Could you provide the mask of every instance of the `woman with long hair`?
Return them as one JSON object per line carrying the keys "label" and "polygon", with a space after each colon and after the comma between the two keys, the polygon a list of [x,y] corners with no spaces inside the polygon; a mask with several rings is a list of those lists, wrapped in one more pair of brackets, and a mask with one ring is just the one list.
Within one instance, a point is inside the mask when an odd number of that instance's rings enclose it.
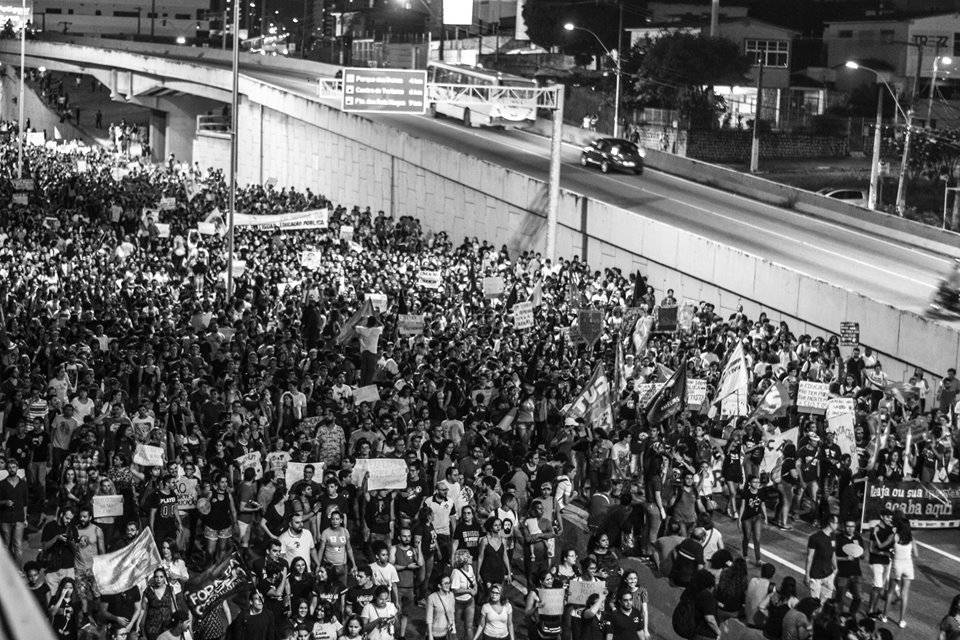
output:
{"label": "woman with long hair", "polygon": [[533,580],[527,593],[525,603],[525,612],[527,619],[533,623],[528,629],[531,640],[558,640],[561,632],[562,610],[558,613],[552,613],[546,614],[541,611],[545,604],[539,591],[543,589],[548,590],[557,590],[553,575],[546,571],[540,571],[533,576]]}
{"label": "woman with long hair", "polygon": [[309,573],[306,561],[301,557],[295,557],[290,564],[290,570],[288,580],[289,593],[292,600],[300,598],[307,600],[308,604],[312,596],[315,581],[315,577]]}
{"label": "woman with long hair", "polygon": [[183,584],[189,580],[189,573],[184,560],[182,558],[178,546],[174,538],[166,538],[160,543],[161,567],[166,571],[168,579],[173,588],[175,594],[181,592]]}
{"label": "woman with long hair", "polygon": [[559,563],[551,569],[551,572],[556,588],[566,588],[573,579],[580,577],[580,571],[578,563],[577,552],[575,548],[565,548],[560,557]]}
{"label": "woman with long hair", "polygon": [[57,592],[50,601],[49,613],[52,625],[58,640],[77,640],[79,632],[79,625],[82,608],[80,597],[77,591],[74,579],[67,577],[60,581]]}
{"label": "woman with long hair", "polygon": [[504,598],[502,584],[491,584],[486,603],[482,606],[480,619],[473,640],[503,640],[507,638],[515,640],[512,605]]}
{"label": "woman with long hair", "polygon": [[748,580],[748,572],[746,559],[736,558],[731,565],[722,570],[717,582],[716,597],[718,605],[718,610],[722,617],[739,617],[743,610],[745,603]]}
{"label": "woman with long hair", "polygon": [[306,598],[291,596],[291,602],[289,622],[295,629],[307,629],[312,631],[315,620],[310,611],[310,604]]}
{"label": "woman with long hair", "polygon": [[457,519],[456,529],[453,534],[452,549],[451,556],[455,556],[459,550],[465,551],[470,555],[473,562],[477,562],[479,555],[479,541],[483,534],[483,529],[476,519],[474,507],[466,504],[460,511],[460,518]]}
{"label": "woman with long hair", "polygon": [[153,573],[151,582],[144,591],[141,608],[142,612],[139,623],[140,634],[148,640],[157,640],[158,636],[170,627],[171,617],[177,607],[173,588],[169,583],[167,572],[162,568],[157,568]]}
{"label": "woman with long hair", "polygon": [[752,539],[754,547],[754,555],[758,567],[761,563],[761,551],[760,538],[763,524],[767,522],[766,506],[760,493],[760,479],[754,475],[749,475],[746,485],[740,496],[740,511],[737,518],[742,534],[741,552],[744,558],[748,557],[749,543]]}
{"label": "woman with long hair", "polygon": [[890,582],[884,606],[884,615],[888,606],[899,591],[899,618],[898,627],[903,628],[907,627],[905,616],[908,605],[911,583],[915,576],[914,565],[914,558],[918,556],[917,546],[914,540],[910,522],[902,510],[898,509],[893,512],[894,542],[894,551],[891,565]]}
{"label": "woman with long hair", "polygon": [[501,536],[502,520],[491,515],[484,524],[485,535],[480,539],[478,551],[478,563],[477,572],[483,585],[488,589],[493,585],[502,585],[508,576],[512,578],[506,543]]}
{"label": "woman with long hair", "polygon": [[728,497],[727,515],[734,520],[739,512],[738,499],[744,480],[744,473],[743,469],[744,461],[741,431],[734,431],[725,449],[721,469],[724,492]]}
{"label": "woman with long hair", "polygon": [[769,593],[760,603],[758,610],[763,622],[763,630],[765,638],[779,638],[782,633],[783,619],[788,611],[798,604],[799,600],[796,596],[796,581],[791,575],[783,578],[780,586]]}
{"label": "woman with long hair", "polygon": [[276,540],[286,527],[288,519],[286,495],[286,488],[281,482],[277,487],[271,500],[269,505],[265,509],[263,518],[260,519],[260,527],[262,532],[266,534],[269,539]]}
{"label": "woman with long hair", "polygon": [[478,581],[472,565],[473,559],[468,549],[460,549],[453,555],[453,569],[451,573],[451,588],[454,594],[455,602],[455,623],[458,629],[458,634],[462,640],[469,640],[473,637],[474,629],[475,606],[474,602],[478,591]]}
{"label": "woman with long hair", "polygon": [[960,640],[960,593],[953,598],[946,616],[940,621],[939,628],[938,640]]}
{"label": "woman with long hair", "polygon": [[639,584],[639,573],[635,570],[631,569],[624,572],[621,583],[614,597],[609,600],[608,605],[612,612],[616,608],[616,604],[620,599],[623,594],[628,593],[633,596],[633,608],[641,613],[644,638],[649,638],[649,597],[647,589]]}

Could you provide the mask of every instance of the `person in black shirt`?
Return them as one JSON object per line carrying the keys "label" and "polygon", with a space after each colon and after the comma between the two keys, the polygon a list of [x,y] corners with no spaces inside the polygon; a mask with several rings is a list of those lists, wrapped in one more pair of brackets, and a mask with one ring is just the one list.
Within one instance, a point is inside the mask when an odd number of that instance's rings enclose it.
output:
{"label": "person in black shirt", "polygon": [[678,585],[686,587],[696,572],[703,568],[705,563],[702,543],[706,536],[704,528],[695,527],[689,537],[680,542],[675,549],[673,564],[669,578]]}
{"label": "person in black shirt", "polygon": [[140,590],[136,585],[121,593],[103,596],[100,601],[100,609],[101,619],[120,627],[129,634],[140,616],[142,600]]}
{"label": "person in black shirt", "polygon": [[352,615],[360,615],[366,605],[373,601],[376,586],[373,582],[373,577],[372,570],[369,565],[362,565],[357,568],[357,578],[358,584],[347,589],[343,598],[342,606],[344,619]]}
{"label": "person in black shirt", "polygon": [[763,524],[767,522],[766,508],[760,491],[761,481],[757,476],[752,475],[747,478],[746,488],[740,493],[740,511],[737,518],[742,534],[742,540],[741,551],[744,558],[748,557],[749,542],[752,538],[756,562],[759,567],[761,563],[761,553],[760,538]]}
{"label": "person in black shirt", "polygon": [[878,618],[885,617],[879,610],[880,599],[885,597],[887,586],[889,581],[895,533],[892,524],[892,511],[887,508],[883,508],[880,513],[880,523],[871,530],[870,537],[870,550],[868,560],[872,574],[872,587],[868,615]]}
{"label": "person in black shirt", "polygon": [[864,553],[861,539],[856,530],[857,524],[855,520],[844,520],[843,530],[836,535],[836,543],[837,573],[836,584],[836,601],[841,611],[847,590],[851,595],[851,603],[849,611],[850,616],[856,616],[862,603],[860,580],[862,573],[860,559]]}
{"label": "person in black shirt", "polygon": [[810,591],[810,596],[825,602],[832,597],[834,590],[834,578],[837,566],[834,535],[838,525],[837,515],[830,515],[822,529],[809,536],[807,547],[808,551],[805,566],[805,581]]}
{"label": "person in black shirt", "polygon": [[696,629],[694,637],[700,640],[708,640],[720,637],[720,630],[717,619],[718,606],[714,593],[716,585],[716,579],[710,571],[705,569],[700,569],[693,576],[688,586],[681,595],[681,600],[693,600],[695,604],[695,611]]}
{"label": "person in black shirt", "polygon": [[150,510],[149,514],[150,526],[155,540],[163,540],[167,538],[178,538],[182,530],[182,524],[178,515],[178,498],[173,489],[174,476],[166,475],[161,479],[159,490],[150,497]]}
{"label": "person in black shirt", "polygon": [[51,593],[55,593],[62,579],[67,577],[74,578],[75,553],[69,543],[71,534],[74,530],[73,525],[75,514],[75,507],[68,504],[61,508],[57,519],[46,523],[41,532],[41,547],[45,555],[46,565],[45,581]]}
{"label": "person in black shirt", "polygon": [[289,572],[288,564],[281,554],[282,543],[277,540],[272,540],[268,543],[266,555],[253,563],[253,572],[257,590],[263,597],[262,606],[265,602],[265,606],[277,616],[282,615],[284,608],[284,593],[286,589]]}
{"label": "person in black shirt", "polygon": [[628,591],[623,591],[618,599],[618,606],[606,616],[606,627],[605,640],[638,640],[640,633],[644,631],[643,617],[639,609],[634,607],[633,594]]}
{"label": "person in black shirt", "polygon": [[17,425],[16,432],[7,439],[6,448],[8,458],[13,458],[18,461],[20,468],[26,470],[33,457],[33,439],[31,435],[27,433],[27,426],[25,421],[20,421]]}

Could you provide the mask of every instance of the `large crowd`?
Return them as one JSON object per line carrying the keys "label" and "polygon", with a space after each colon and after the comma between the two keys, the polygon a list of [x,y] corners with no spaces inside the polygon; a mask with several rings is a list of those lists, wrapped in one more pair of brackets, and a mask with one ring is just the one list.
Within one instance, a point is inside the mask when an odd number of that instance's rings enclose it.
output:
{"label": "large crowd", "polygon": [[[339,206],[309,191],[254,185],[238,190],[237,211],[259,216],[324,209],[328,223],[320,228],[236,227],[233,289],[227,292],[227,240],[221,227],[228,196],[222,173],[172,162],[158,167],[105,149],[26,146],[24,172],[34,188],[0,217],[0,396],[6,477],[0,481],[0,533],[59,638],[304,640],[507,639],[647,640],[651,633],[647,590],[631,562],[641,562],[682,591],[673,619],[674,632],[697,639],[721,638],[727,619],[738,619],[767,638],[875,639],[887,619],[906,627],[915,546],[906,514],[885,510],[869,532],[859,526],[864,479],[958,481],[955,372],[930,385],[920,371],[906,384],[890,384],[870,349],[842,357],[837,336],[795,335],[787,324],[737,312],[723,318],[709,300],[694,305],[680,327],[663,332],[649,320],[678,303],[671,290],[658,294],[640,275],[594,269],[576,258],[555,260],[421,227],[413,217]],[[769,414],[755,412],[775,386],[795,395],[802,379],[830,383],[830,395],[856,402],[856,450],[844,455],[823,416],[800,413],[794,405]],[[802,586],[790,575],[778,581],[761,554],[764,527],[790,529],[798,516],[814,524]],[[159,555],[128,589],[113,594],[97,572],[98,558],[138,548],[147,530]],[[743,353],[747,413],[716,410],[734,352]],[[17,163],[14,125],[0,126],[0,201],[13,202]],[[679,376],[707,382],[704,401],[665,411],[667,394]],[[611,410],[574,411],[600,373],[610,389]],[[581,309],[601,311],[600,336],[594,342],[576,327]],[[227,575],[243,577],[210,603],[191,597]],[[960,639],[960,595],[940,623],[947,640]],[[713,523],[725,517],[739,523],[743,540],[726,543]],[[518,304],[533,306],[534,327],[517,329]],[[583,549],[570,542],[578,513],[590,539]],[[641,385],[660,381],[666,390],[641,398]],[[32,529],[40,529],[36,549],[24,542]],[[798,439],[777,437],[796,428]]]}

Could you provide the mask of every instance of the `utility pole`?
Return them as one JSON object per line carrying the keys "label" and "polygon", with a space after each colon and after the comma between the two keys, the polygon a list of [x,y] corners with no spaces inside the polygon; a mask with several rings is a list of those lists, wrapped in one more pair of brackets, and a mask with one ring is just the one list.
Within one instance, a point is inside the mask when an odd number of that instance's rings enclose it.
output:
{"label": "utility pole", "polygon": [[151,0],[151,12],[150,35],[152,41],[155,36],[156,7],[156,0]]}
{"label": "utility pole", "polygon": [[444,62],[445,37],[444,4],[443,0],[440,0],[440,6],[438,15],[440,24],[440,38],[438,48],[438,57],[440,62]]}
{"label": "utility pole", "polygon": [[882,119],[882,110],[884,91],[884,87],[877,83],[878,97],[874,138],[874,146],[872,155],[872,159],[868,200],[868,208],[876,211],[879,198],[878,194],[879,172]]}
{"label": "utility pole", "polygon": [[613,133],[614,137],[619,137],[620,133],[620,112],[622,72],[622,60],[623,56],[622,43],[622,36],[624,28],[623,21],[624,11],[623,0],[619,0],[619,20],[617,40],[617,55],[615,61],[615,70],[616,74],[615,85],[615,95],[614,116]]}
{"label": "utility pole", "polygon": [[232,79],[231,128],[231,147],[228,201],[229,207],[227,225],[227,242],[228,248],[226,282],[226,297],[228,301],[233,291],[234,281],[233,272],[235,253],[235,220],[238,156],[238,123],[239,91],[239,22],[240,18],[239,5],[240,0],[234,0],[233,22]]}
{"label": "utility pole", "polygon": [[750,173],[757,173],[759,164],[760,142],[760,126],[762,111],[763,78],[764,68],[764,52],[760,52],[757,86],[756,109],[753,126],[753,131],[750,164]]}
{"label": "utility pole", "polygon": [[712,0],[711,10],[710,33],[710,37],[717,37],[718,33],[719,9],[719,0]]}

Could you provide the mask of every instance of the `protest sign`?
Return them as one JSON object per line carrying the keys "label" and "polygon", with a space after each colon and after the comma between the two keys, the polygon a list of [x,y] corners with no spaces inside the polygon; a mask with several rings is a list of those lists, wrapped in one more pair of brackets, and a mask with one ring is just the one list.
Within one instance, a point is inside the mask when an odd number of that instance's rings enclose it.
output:
{"label": "protest sign", "polygon": [[246,269],[246,260],[240,260],[234,259],[232,267],[232,274],[234,278],[236,278],[242,275]]}
{"label": "protest sign", "polygon": [[98,495],[92,497],[93,515],[94,518],[108,517],[118,517],[123,516],[123,495]]}
{"label": "protest sign", "polygon": [[351,475],[352,480],[356,486],[360,487],[367,472],[369,472],[368,487],[369,491],[384,489],[404,489],[407,484],[407,465],[404,459],[377,458],[376,459],[358,459]]}
{"label": "protest sign", "polygon": [[470,393],[470,397],[482,405],[487,406],[491,400],[494,390],[490,388],[485,388],[483,389],[475,389]]}
{"label": "protest sign", "polygon": [[827,430],[836,434],[836,442],[842,453],[851,455],[851,469],[856,474],[858,470],[859,457],[856,452],[856,443],[854,431],[855,419],[855,403],[853,398],[835,398],[828,401],[826,409],[826,417],[828,425]]}
{"label": "protest sign", "polygon": [[388,299],[385,293],[365,293],[365,299],[371,301],[373,308],[379,312],[386,312],[388,309]]}
{"label": "protest sign", "polygon": [[27,179],[15,179],[11,180],[11,185],[15,191],[23,191],[30,192],[35,189],[35,183],[33,179],[25,178]]}
{"label": "protest sign", "polygon": [[26,132],[26,144],[34,146],[43,146],[46,140],[44,131],[38,132]]}
{"label": "protest sign", "polygon": [[797,400],[797,410],[801,413],[808,413],[822,415],[825,413],[829,396],[829,384],[809,381],[800,381],[799,386]]}
{"label": "protest sign", "polygon": [[355,388],[353,396],[355,405],[358,406],[365,402],[377,403],[380,399],[378,388],[375,384]]}
{"label": "protest sign", "polygon": [[171,234],[171,228],[170,224],[166,223],[155,223],[158,231],[158,236],[161,238],[169,238]]}
{"label": "protest sign", "polygon": [[594,594],[599,594],[602,598],[606,590],[606,582],[599,580],[585,582],[579,579],[574,579],[569,582],[567,604],[585,605],[589,597]]}
{"label": "protest sign", "polygon": [[678,327],[678,306],[664,306],[657,309],[656,331],[671,333],[677,331]]}
{"label": "protest sign", "polygon": [[418,274],[418,285],[421,287],[431,289],[437,289],[441,288],[442,284],[441,272],[438,270],[421,270]]}
{"label": "protest sign", "polygon": [[579,309],[577,315],[577,328],[582,341],[591,346],[595,344],[602,334],[603,326],[603,314],[601,310],[587,309]]}
{"label": "protest sign", "polygon": [[484,277],[482,281],[482,291],[485,298],[496,298],[501,297],[504,291],[505,285],[503,278],[498,276],[492,277]]}
{"label": "protest sign", "polygon": [[542,588],[537,591],[541,605],[539,609],[539,615],[562,615],[564,609],[566,590],[561,588],[553,588],[549,589]]}
{"label": "protest sign", "polygon": [[211,222],[197,222],[197,232],[203,235],[215,235],[218,233],[216,224]]}
{"label": "protest sign", "polygon": [[707,394],[707,381],[704,379],[697,379],[687,378],[686,403],[688,407],[693,407],[697,408],[701,407],[706,400]]}
{"label": "protest sign", "polygon": [[176,479],[174,483],[174,490],[178,499],[178,510],[185,511],[193,510],[197,508],[199,482],[198,478],[181,476]]}
{"label": "protest sign", "polygon": [[135,464],[145,467],[158,466],[163,466],[165,454],[163,448],[155,446],[137,443],[133,460]]}
{"label": "protest sign", "polygon": [[354,227],[350,225],[344,225],[340,227],[339,234],[339,239],[349,242],[354,240]]}
{"label": "protest sign", "polygon": [[638,394],[638,399],[637,406],[642,408],[649,402],[664,385],[666,383],[645,383],[636,386]]}
{"label": "protest sign", "polygon": [[292,487],[295,483],[303,479],[304,475],[304,468],[308,465],[313,465],[316,479],[322,478],[324,465],[323,461],[302,463],[289,461],[286,466],[285,479],[287,488]]}
{"label": "protest sign", "polygon": [[521,302],[514,305],[513,309],[515,326],[517,330],[532,328],[534,324],[533,302]]}
{"label": "protest sign", "polygon": [[688,303],[680,307],[677,316],[677,322],[678,326],[681,331],[691,331],[693,327],[693,323],[695,318],[697,307],[693,304]]}
{"label": "protest sign", "polygon": [[260,480],[263,476],[263,470],[261,460],[261,454],[259,451],[255,451],[236,458],[235,460],[239,465],[241,477],[247,468],[253,468],[256,474],[256,479]]}
{"label": "protest sign", "polygon": [[400,335],[408,336],[413,335],[423,335],[424,331],[425,322],[423,314],[400,314],[398,321],[398,331]]}
{"label": "protest sign", "polygon": [[306,268],[312,270],[320,268],[322,261],[322,253],[314,250],[309,250],[300,252],[300,264]]}
{"label": "protest sign", "polygon": [[88,169],[88,165],[86,160],[82,160],[78,159],[76,163],[76,169],[78,173],[85,173]]}
{"label": "protest sign", "polygon": [[171,196],[166,197],[161,197],[158,204],[157,208],[161,211],[168,211],[176,209],[176,198]]}
{"label": "protest sign", "polygon": [[266,457],[266,465],[268,469],[279,472],[285,470],[291,458],[290,453],[283,451],[275,451],[267,454]]}
{"label": "protest sign", "polygon": [[960,528],[960,483],[930,483],[915,481],[892,482],[879,478],[867,480],[862,517],[862,528],[871,528],[879,523],[880,511],[884,508],[903,511],[910,521],[910,525],[915,528]]}
{"label": "protest sign", "polygon": [[840,323],[840,346],[857,347],[860,343],[860,327],[858,322],[845,321]]}
{"label": "protest sign", "polygon": [[308,229],[324,228],[328,227],[328,211],[323,209],[289,213],[261,215],[234,213],[234,226],[239,227],[246,227],[263,228],[268,227],[275,228],[285,231],[290,231]]}
{"label": "protest sign", "polygon": [[28,194],[24,193],[14,193],[12,196],[12,204],[19,206],[27,206],[29,202],[29,198]]}

